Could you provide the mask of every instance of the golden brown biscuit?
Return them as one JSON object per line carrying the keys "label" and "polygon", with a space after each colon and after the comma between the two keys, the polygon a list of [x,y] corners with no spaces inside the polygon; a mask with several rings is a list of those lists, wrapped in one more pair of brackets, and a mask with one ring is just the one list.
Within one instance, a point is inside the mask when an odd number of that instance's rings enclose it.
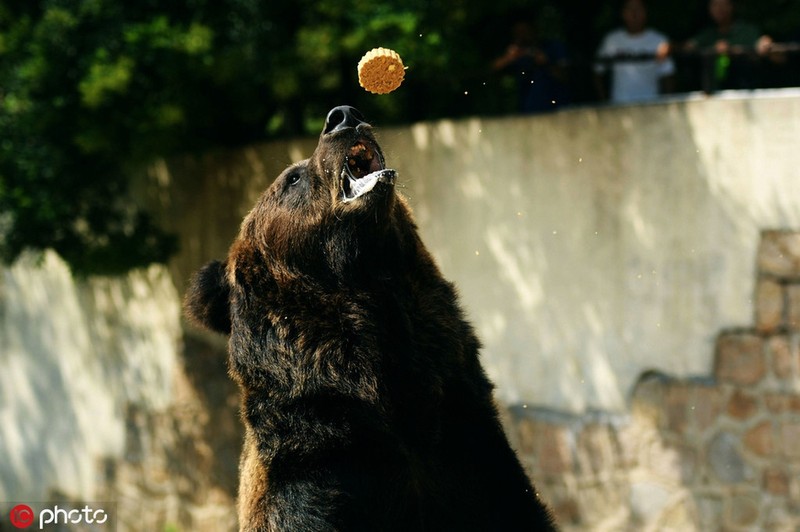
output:
{"label": "golden brown biscuit", "polygon": [[393,50],[382,48],[375,48],[366,53],[359,62],[358,66],[359,84],[369,92],[379,94],[386,94],[398,88],[404,79],[405,69],[399,55]]}

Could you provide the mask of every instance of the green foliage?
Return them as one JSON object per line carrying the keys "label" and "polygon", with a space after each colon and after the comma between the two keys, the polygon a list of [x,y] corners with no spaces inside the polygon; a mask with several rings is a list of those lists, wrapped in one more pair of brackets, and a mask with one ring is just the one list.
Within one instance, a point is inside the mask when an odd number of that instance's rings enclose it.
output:
{"label": "green foliage", "polygon": [[[114,273],[168,258],[176,249],[176,240],[159,229],[144,211],[130,202],[127,185],[132,175],[155,158],[217,146],[233,146],[276,136],[316,134],[329,107],[345,103],[357,106],[381,125],[471,114],[493,114],[514,111],[514,82],[490,74],[487,65],[507,44],[510,13],[525,13],[531,6],[540,8],[540,27],[543,36],[567,38],[576,61],[590,57],[601,35],[619,21],[616,2],[494,0],[452,0],[448,2],[365,0],[295,0],[291,2],[265,2],[261,0],[175,0],[171,2],[102,0],[0,0],[0,258],[11,262],[25,249],[55,248],[80,274]],[[398,50],[409,69],[402,89],[385,96],[374,96],[357,87],[356,63],[363,53],[377,45]],[[706,2],[694,0],[678,11],[668,0],[650,1],[652,22],[674,36],[685,38],[695,30]],[[757,22],[768,31],[789,33],[800,29],[799,3],[788,0],[763,0]]]}
{"label": "green foliage", "polygon": [[[458,76],[442,75],[461,69],[464,63],[457,47],[465,42],[463,31],[478,3],[461,0],[446,9],[418,0],[401,4],[358,0],[267,3],[256,0],[197,0],[121,2],[114,0],[27,0],[2,3],[0,14],[0,257],[10,263],[25,249],[56,249],[79,274],[111,274],[169,258],[177,243],[155,225],[145,211],[130,202],[127,185],[132,173],[157,157],[222,145],[236,145],[277,135],[296,135],[318,130],[328,108],[348,101],[390,122],[400,120],[411,101],[424,91],[423,79],[439,78],[441,85],[458,83]],[[410,66],[408,94],[375,99],[357,87],[355,67],[360,56],[375,45],[399,49]],[[446,113],[447,97],[416,106],[416,116],[428,116],[437,108]]]}

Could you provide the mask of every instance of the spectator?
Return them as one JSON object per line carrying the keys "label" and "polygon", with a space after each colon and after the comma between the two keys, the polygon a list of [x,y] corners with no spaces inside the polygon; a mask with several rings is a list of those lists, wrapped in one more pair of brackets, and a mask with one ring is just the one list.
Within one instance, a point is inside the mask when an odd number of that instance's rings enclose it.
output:
{"label": "spectator", "polygon": [[503,55],[492,61],[492,69],[497,72],[510,71],[516,76],[518,88],[518,109],[524,113],[538,113],[551,111],[570,102],[566,83],[568,59],[565,46],[560,41],[539,39],[534,24],[526,20],[519,20],[512,25],[512,41]]}
{"label": "spectator", "polygon": [[771,43],[767,56],[768,60],[762,62],[763,69],[760,73],[762,82],[764,87],[793,87],[800,86],[800,50],[800,30],[786,35],[781,42]]}
{"label": "spectator", "polygon": [[624,27],[612,31],[605,36],[597,53],[598,61],[595,65],[595,85],[601,101],[609,100],[608,87],[610,87],[610,101],[617,103],[637,102],[656,99],[661,93],[672,92],[675,68],[673,61],[669,57],[669,42],[667,37],[661,33],[647,27],[647,13],[643,0],[627,0],[622,4],[621,15]]}
{"label": "spectator", "polygon": [[709,53],[703,64],[703,84],[707,90],[718,89],[747,89],[756,87],[755,64],[752,52],[765,56],[769,51],[772,41],[770,37],[760,33],[756,26],[746,22],[736,20],[734,6],[732,0],[709,0],[708,11],[714,25],[703,30],[686,43],[686,49]]}

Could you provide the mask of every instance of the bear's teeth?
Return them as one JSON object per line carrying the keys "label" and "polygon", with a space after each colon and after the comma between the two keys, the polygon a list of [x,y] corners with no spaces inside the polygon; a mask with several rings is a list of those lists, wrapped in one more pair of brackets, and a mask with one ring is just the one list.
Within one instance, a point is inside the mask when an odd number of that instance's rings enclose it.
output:
{"label": "bear's teeth", "polygon": [[349,195],[346,189],[348,187],[344,187],[342,201],[349,202],[354,200],[372,190],[378,182],[392,183],[393,171],[384,169],[376,171],[358,179],[353,178],[350,174],[347,168],[342,173],[342,179],[347,181],[350,190]]}

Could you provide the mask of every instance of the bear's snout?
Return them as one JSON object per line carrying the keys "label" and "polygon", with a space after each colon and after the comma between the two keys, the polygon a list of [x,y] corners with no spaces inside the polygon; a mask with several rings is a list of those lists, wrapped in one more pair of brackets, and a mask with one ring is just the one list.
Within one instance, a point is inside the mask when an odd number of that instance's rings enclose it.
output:
{"label": "bear's snout", "polygon": [[355,128],[361,124],[368,125],[364,120],[363,116],[358,110],[350,106],[344,105],[335,107],[328,113],[323,131],[323,134],[333,133],[348,128]]}

